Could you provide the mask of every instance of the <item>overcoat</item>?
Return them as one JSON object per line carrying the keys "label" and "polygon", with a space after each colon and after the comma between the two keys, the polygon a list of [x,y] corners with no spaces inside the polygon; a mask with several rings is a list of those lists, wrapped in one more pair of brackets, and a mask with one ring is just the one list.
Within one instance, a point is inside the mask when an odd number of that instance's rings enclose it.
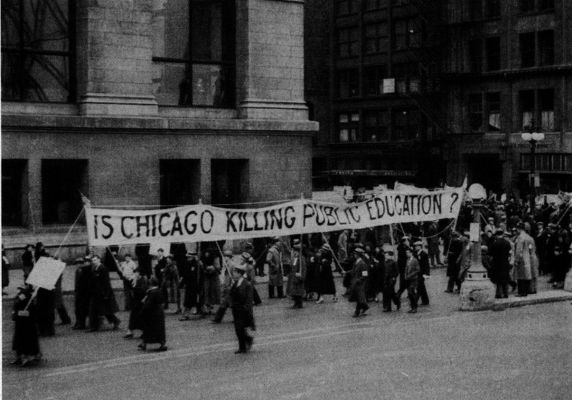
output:
{"label": "overcoat", "polygon": [[102,316],[116,313],[119,309],[111,286],[109,274],[107,269],[102,263],[97,267],[91,269],[90,290],[90,312],[93,314]]}
{"label": "overcoat", "polygon": [[281,254],[277,246],[274,245],[269,248],[266,258],[266,261],[269,267],[269,277],[268,284],[274,286],[283,286],[283,274],[282,265]]}
{"label": "overcoat", "polygon": [[166,340],[165,325],[165,317],[163,309],[163,300],[160,289],[157,287],[152,287],[147,290],[142,307],[142,322],[143,332],[142,339],[145,344],[152,343],[159,343],[164,344]]}
{"label": "overcoat", "polygon": [[309,257],[306,267],[306,275],[304,285],[307,293],[319,292],[320,288],[320,272],[319,255]]}
{"label": "overcoat", "polygon": [[181,274],[181,287],[184,287],[184,295],[183,306],[188,309],[195,307],[198,303],[198,298],[202,285],[201,266],[200,261],[196,259],[186,260],[182,263]]}
{"label": "overcoat", "polygon": [[25,312],[19,313],[24,310],[32,295],[30,291],[23,291],[15,299],[12,318],[15,324],[12,345],[12,349],[19,355],[34,356],[39,354],[40,350],[37,327],[35,321],[36,306],[33,301]]}
{"label": "overcoat", "polygon": [[132,302],[129,317],[129,322],[128,327],[130,331],[136,329],[143,330],[143,319],[142,315],[143,303],[148,287],[148,282],[147,278],[143,275],[139,275],[132,283],[131,289],[132,293]]}
{"label": "overcoat", "polygon": [[[537,276],[538,266],[538,261],[536,253],[536,246],[533,238],[523,231],[522,231],[517,238],[515,242],[515,279],[520,280],[531,280],[532,278]],[[537,273],[533,275],[533,269]]]}
{"label": "overcoat", "polygon": [[247,279],[243,279],[239,286],[238,283],[233,284],[230,290],[230,299],[233,317],[235,326],[239,326],[244,328],[249,327],[255,330],[255,324],[253,312],[253,286]]}
{"label": "overcoat", "polygon": [[221,284],[219,276],[221,271],[221,266],[219,257],[210,253],[201,259],[203,266],[203,288],[204,304],[211,305],[220,304],[221,300]]}
{"label": "overcoat", "polygon": [[304,296],[306,292],[305,289],[305,279],[307,271],[306,268],[306,261],[305,257],[295,250],[292,254],[292,267],[290,273],[288,277],[288,285],[289,291],[286,293],[291,296]]}
{"label": "overcoat", "polygon": [[331,250],[323,249],[318,253],[319,261],[319,269],[320,267],[319,279],[320,295],[327,294],[336,294],[336,289],[332,271],[332,263],[333,259]]}
{"label": "overcoat", "polygon": [[510,254],[512,247],[509,241],[501,237],[494,240],[489,248],[489,254],[492,259],[492,268],[490,272],[490,278],[493,283],[499,283],[497,284],[507,283],[510,279],[510,271],[511,267],[510,262]]}
{"label": "overcoat", "polygon": [[366,294],[366,287],[369,275],[370,275],[370,269],[369,260],[366,260],[364,256],[360,255],[355,260],[353,268],[351,272],[352,280],[349,301],[352,301],[360,303],[367,303]]}

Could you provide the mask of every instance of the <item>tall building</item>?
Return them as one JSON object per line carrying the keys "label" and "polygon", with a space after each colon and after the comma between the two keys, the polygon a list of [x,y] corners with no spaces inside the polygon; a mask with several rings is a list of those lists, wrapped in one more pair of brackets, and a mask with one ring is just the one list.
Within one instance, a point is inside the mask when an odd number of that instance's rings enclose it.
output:
{"label": "tall building", "polygon": [[[42,241],[49,246],[57,246],[82,209],[81,194],[89,198],[94,206],[167,206],[202,203],[243,207],[248,203],[297,198],[311,191],[311,139],[319,124],[309,121],[304,95],[303,1],[226,0],[36,1],[2,0],[2,229],[6,248],[20,248],[26,243]],[[81,230],[66,242],[67,250],[86,244],[85,232]]]}
{"label": "tall building", "polygon": [[[336,0],[329,2],[308,0],[306,6],[306,32],[319,32],[321,40],[309,36],[306,45],[306,86],[320,88],[322,95],[315,91],[307,95],[320,129],[314,144],[312,176],[315,188],[330,188],[336,185],[371,188],[379,184],[391,186],[396,180],[431,187],[443,182],[458,186],[467,175],[470,182],[479,182],[492,191],[526,197],[531,191],[531,184],[539,185],[537,193],[555,193],[572,189],[572,2],[564,0]],[[545,138],[535,144],[535,179],[531,179],[531,143],[524,140],[521,133],[543,133]],[[325,88],[309,81],[313,79],[325,80],[325,65],[329,66],[327,102],[323,93]],[[323,63],[307,61],[320,56]],[[328,56],[324,55],[326,33]]]}
{"label": "tall building", "polygon": [[[397,181],[435,187],[445,179],[442,144],[446,132],[444,96],[439,79],[442,59],[443,23],[439,23],[443,11],[426,1],[386,0],[338,0],[327,2],[309,0],[306,5],[307,33],[306,54],[307,88],[314,86],[308,81],[313,78],[323,80],[327,75],[329,84],[327,101],[314,104],[312,94],[308,93],[307,100],[313,104],[314,116],[320,123],[320,132],[314,146],[313,165],[314,188],[324,188],[340,185],[369,188],[381,184],[392,186]],[[311,70],[318,63],[309,63],[312,57],[323,56],[323,63],[318,74]],[[322,41],[308,35],[308,31],[322,34]],[[329,51],[326,59],[324,49]],[[330,34],[327,40],[324,33]],[[328,19],[324,16],[327,9]]]}
{"label": "tall building", "polygon": [[[530,193],[530,184],[536,181],[539,193],[556,193],[560,190],[572,192],[572,2],[565,0],[520,0],[516,1],[482,0],[465,1],[449,0],[448,5],[447,27],[449,40],[446,67],[450,130],[456,134],[450,136],[447,163],[449,180],[459,182],[464,174],[494,191],[526,196]],[[530,180],[531,164],[531,144],[522,138],[522,133],[542,132],[545,139],[536,143],[535,168],[539,178]]]}

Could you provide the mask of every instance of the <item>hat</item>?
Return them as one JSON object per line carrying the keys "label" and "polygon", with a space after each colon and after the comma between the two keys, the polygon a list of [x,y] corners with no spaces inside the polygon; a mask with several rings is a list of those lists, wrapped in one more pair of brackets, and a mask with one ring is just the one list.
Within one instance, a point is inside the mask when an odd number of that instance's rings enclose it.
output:
{"label": "hat", "polygon": [[553,223],[549,223],[548,226],[548,228],[556,229],[557,227],[557,225]]}
{"label": "hat", "polygon": [[253,249],[253,244],[251,242],[247,242],[245,245],[245,249]]}
{"label": "hat", "polygon": [[328,243],[324,243],[321,248],[325,250],[331,251],[331,247]]}
{"label": "hat", "polygon": [[362,254],[360,253],[365,253],[364,247],[362,243],[356,243],[354,246],[353,251]]}
{"label": "hat", "polygon": [[233,264],[233,269],[238,270],[244,272],[248,271],[247,270],[247,266],[244,264],[235,264],[234,266]]}
{"label": "hat", "polygon": [[275,243],[280,241],[280,238],[277,236],[276,236],[272,238],[272,242]]}
{"label": "hat", "polygon": [[504,234],[504,230],[501,228],[497,228],[495,231],[495,235],[502,235]]}
{"label": "hat", "polygon": [[423,246],[423,242],[421,241],[416,241],[415,243],[414,241],[414,246]]}
{"label": "hat", "polygon": [[401,241],[404,241],[409,240],[409,237],[407,236],[403,236],[401,239]]}
{"label": "hat", "polygon": [[463,236],[470,237],[470,232],[468,231],[464,231],[463,234]]}
{"label": "hat", "polygon": [[223,251],[223,253],[224,256],[232,257],[233,255],[233,254],[232,250],[227,250],[229,249]]}
{"label": "hat", "polygon": [[246,261],[248,261],[252,259],[252,258],[251,254],[247,252],[243,252],[241,255],[241,258]]}
{"label": "hat", "polygon": [[188,251],[186,254],[187,257],[191,256],[195,256],[199,254],[198,253],[197,250],[190,250],[192,251]]}

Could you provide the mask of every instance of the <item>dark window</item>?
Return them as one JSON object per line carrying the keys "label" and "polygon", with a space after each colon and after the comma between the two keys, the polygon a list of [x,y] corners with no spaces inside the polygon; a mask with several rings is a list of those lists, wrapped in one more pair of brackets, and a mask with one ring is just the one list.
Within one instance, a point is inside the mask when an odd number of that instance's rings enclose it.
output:
{"label": "dark window", "polygon": [[359,137],[360,116],[359,112],[346,112],[338,114],[338,140],[340,143],[351,142],[356,142],[361,139]]}
{"label": "dark window", "polygon": [[420,119],[420,114],[418,110],[394,110],[393,115],[393,140],[414,140],[419,137]]}
{"label": "dark window", "polygon": [[519,92],[519,103],[520,111],[522,118],[522,126],[525,131],[531,128],[536,126],[535,117],[535,94],[534,90],[524,90]]}
{"label": "dark window", "polygon": [[538,7],[540,11],[549,10],[550,10],[554,9],[554,0],[538,0]]}
{"label": "dark window", "polygon": [[368,96],[377,96],[383,94],[383,83],[385,78],[387,78],[387,68],[384,66],[377,66],[373,67],[368,67],[364,69],[364,93]]}
{"label": "dark window", "polygon": [[492,132],[496,131],[500,131],[501,127],[501,110],[500,93],[496,92],[497,93],[487,93],[485,99],[486,99],[487,115],[487,131]]}
{"label": "dark window", "polygon": [[552,30],[538,32],[538,39],[539,59],[538,61],[541,66],[554,64],[554,31]]}
{"label": "dark window", "polygon": [[468,47],[469,69],[471,73],[477,73],[481,72],[482,68],[482,41],[479,39],[475,39],[468,42]]}
{"label": "dark window", "polygon": [[500,46],[500,37],[494,37],[492,38],[486,38],[486,56],[487,70],[492,71],[499,70],[501,67],[500,57],[501,53]]}
{"label": "dark window", "polygon": [[411,2],[411,0],[392,0],[391,3],[394,6],[400,6],[409,5]]}
{"label": "dark window", "polygon": [[59,0],[38,0],[32,1],[10,0],[2,0],[1,6],[2,18],[2,101],[50,102],[75,102],[75,51],[74,47],[75,1]]}
{"label": "dark window", "polygon": [[420,80],[419,65],[416,63],[402,63],[393,65],[393,74],[395,78],[395,89],[396,93],[415,93],[420,91]]}
{"label": "dark window", "polygon": [[197,204],[200,198],[200,160],[194,159],[176,159],[172,160],[160,160],[160,201],[162,206],[169,207],[182,205]]}
{"label": "dark window", "polygon": [[393,22],[393,48],[396,50],[403,50],[409,48],[416,48],[421,46],[423,33],[423,28],[421,24],[416,22],[414,19],[400,19]]}
{"label": "dark window", "polygon": [[380,22],[380,23],[365,25],[365,53],[370,54],[379,53],[388,51],[389,35],[388,28],[388,24],[385,22]]}
{"label": "dark window", "polygon": [[89,198],[88,187],[88,161],[75,159],[73,160],[59,160],[42,160],[42,202],[43,220],[44,224],[70,224],[74,222],[81,211],[83,206],[81,198],[81,193]]}
{"label": "dark window", "polygon": [[354,57],[359,55],[359,31],[357,27],[350,28],[338,29],[337,42],[338,56],[342,58]]}
{"label": "dark window", "polygon": [[352,14],[359,12],[359,0],[337,0],[336,3],[336,15],[339,16],[347,15]]}
{"label": "dark window", "polygon": [[527,67],[531,67],[535,65],[535,35],[534,31],[529,33],[524,33],[519,35],[520,41],[521,67],[525,68]]}
{"label": "dark window", "polygon": [[161,8],[154,10],[153,23],[154,40],[153,47],[153,58],[157,82],[155,94],[159,104],[167,105],[224,107],[234,107],[235,23],[234,0],[193,0],[192,1],[160,2]]}
{"label": "dark window", "polygon": [[382,110],[377,110],[373,111],[366,111],[364,121],[365,126],[364,131],[364,141],[369,142],[377,142],[388,141],[389,137],[390,115],[388,111]]}
{"label": "dark window", "polygon": [[27,191],[26,160],[14,159],[2,159],[2,224],[5,226],[20,226],[24,225],[24,214],[28,215],[27,203],[28,205]]}
{"label": "dark window", "polygon": [[359,96],[359,77],[358,72],[355,68],[350,70],[344,70],[338,71],[338,98],[346,98],[355,97]]}
{"label": "dark window", "polygon": [[482,19],[483,16],[482,11],[482,0],[468,0],[469,12],[469,18],[472,20],[477,20]]}
{"label": "dark window", "polygon": [[249,159],[211,159],[211,204],[216,205],[230,207],[244,203],[248,200],[249,194]]}
{"label": "dark window", "polygon": [[469,127],[471,131],[475,132],[483,130],[483,119],[482,94],[473,94],[468,96],[468,117]]}
{"label": "dark window", "polygon": [[365,10],[368,11],[376,10],[381,9],[387,7],[387,0],[366,0],[365,5]]}
{"label": "dark window", "polygon": [[538,98],[540,117],[540,129],[543,131],[555,131],[554,110],[554,89],[543,89],[538,91]]}
{"label": "dark window", "polygon": [[485,0],[485,16],[488,18],[492,18],[499,17],[500,15],[500,0]]}
{"label": "dark window", "polygon": [[531,12],[535,10],[535,0],[520,0],[520,10],[523,12]]}

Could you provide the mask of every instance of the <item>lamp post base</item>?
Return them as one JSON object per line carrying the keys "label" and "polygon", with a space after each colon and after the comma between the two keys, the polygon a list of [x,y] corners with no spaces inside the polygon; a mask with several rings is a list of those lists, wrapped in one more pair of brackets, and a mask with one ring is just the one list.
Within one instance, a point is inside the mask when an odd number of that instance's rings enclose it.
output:
{"label": "lamp post base", "polygon": [[473,275],[472,277],[468,277],[462,284],[460,292],[460,311],[475,311],[491,309],[495,302],[495,297],[496,289],[494,284],[487,278],[485,272],[484,279]]}

